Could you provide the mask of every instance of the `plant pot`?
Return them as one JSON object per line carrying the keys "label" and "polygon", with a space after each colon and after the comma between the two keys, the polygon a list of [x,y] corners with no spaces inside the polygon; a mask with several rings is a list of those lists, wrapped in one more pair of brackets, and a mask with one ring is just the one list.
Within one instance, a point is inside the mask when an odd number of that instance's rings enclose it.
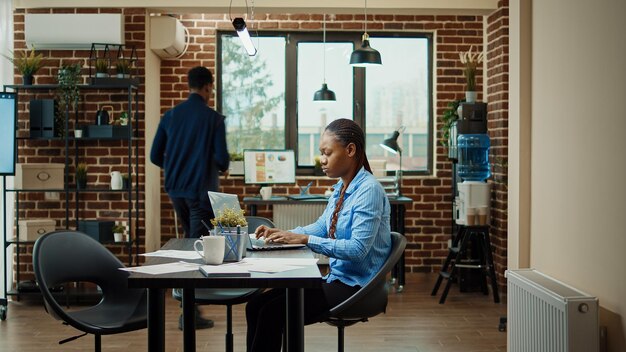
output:
{"label": "plant pot", "polygon": [[110,76],[108,75],[110,74],[106,73],[97,72],[95,76],[97,78],[106,78]]}
{"label": "plant pot", "polygon": [[80,190],[85,190],[87,187],[87,180],[85,179],[77,179],[77,189]]}
{"label": "plant pot", "polygon": [[23,78],[23,85],[32,85],[33,83],[33,75],[24,75]]}
{"label": "plant pot", "polygon": [[477,92],[475,91],[466,91],[465,94],[466,98],[466,102],[468,103],[472,103],[476,102],[477,96]]}
{"label": "plant pot", "polygon": [[121,79],[125,79],[130,78],[130,74],[118,73],[117,73],[116,77]]}
{"label": "plant pot", "polygon": [[122,242],[124,241],[124,237],[125,237],[123,233],[115,233],[113,234],[114,236],[114,241],[117,242]]}

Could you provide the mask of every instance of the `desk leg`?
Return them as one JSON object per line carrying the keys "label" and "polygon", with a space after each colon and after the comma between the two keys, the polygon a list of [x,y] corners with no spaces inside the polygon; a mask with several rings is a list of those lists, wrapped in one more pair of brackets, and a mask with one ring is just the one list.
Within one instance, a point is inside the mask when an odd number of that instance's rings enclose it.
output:
{"label": "desk leg", "polygon": [[286,329],[285,333],[286,337],[286,352],[304,352],[304,288],[287,288],[286,293]]}
{"label": "desk leg", "polygon": [[195,333],[195,289],[191,288],[183,288],[183,298],[182,302],[183,306],[183,346],[184,352],[195,352],[196,348]]}
{"label": "desk leg", "polygon": [[252,216],[256,216],[257,212],[257,205],[253,204],[254,205],[249,205],[250,209],[250,215]]}
{"label": "desk leg", "polygon": [[[405,284],[405,255],[403,250],[402,256],[399,261],[398,278],[399,284],[396,292],[402,292]],[[405,210],[406,210],[404,205],[398,205],[397,214],[398,223],[397,224],[398,232],[404,236],[406,236],[405,231]]]}
{"label": "desk leg", "polygon": [[165,352],[165,290],[163,289],[149,288],[147,291],[148,299],[148,350],[156,352]]}

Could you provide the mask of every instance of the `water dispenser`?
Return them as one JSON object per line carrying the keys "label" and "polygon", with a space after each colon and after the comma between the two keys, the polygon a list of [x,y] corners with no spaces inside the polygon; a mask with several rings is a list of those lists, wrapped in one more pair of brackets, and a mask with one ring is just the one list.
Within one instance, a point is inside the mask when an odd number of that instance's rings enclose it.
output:
{"label": "water dispenser", "polygon": [[490,140],[488,135],[484,134],[462,134],[457,137],[458,163],[458,175],[465,181],[485,181],[490,175],[489,156]]}

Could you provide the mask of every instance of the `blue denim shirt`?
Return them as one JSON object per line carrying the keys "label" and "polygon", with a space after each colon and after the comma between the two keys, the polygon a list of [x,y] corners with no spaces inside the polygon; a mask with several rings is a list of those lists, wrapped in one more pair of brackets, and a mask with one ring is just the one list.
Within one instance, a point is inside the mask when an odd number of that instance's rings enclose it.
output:
{"label": "blue denim shirt", "polygon": [[323,213],[315,223],[302,227],[295,228],[290,232],[309,235],[308,246],[311,250],[329,257],[330,272],[326,278],[327,282],[338,280],[350,286],[364,286],[380,269],[390,253],[391,247],[390,224],[390,204],[382,186],[371,173],[361,168],[346,190],[343,205],[338,217],[335,235],[336,239],[328,238],[330,223],[343,183],[341,179],[334,187],[334,191]]}

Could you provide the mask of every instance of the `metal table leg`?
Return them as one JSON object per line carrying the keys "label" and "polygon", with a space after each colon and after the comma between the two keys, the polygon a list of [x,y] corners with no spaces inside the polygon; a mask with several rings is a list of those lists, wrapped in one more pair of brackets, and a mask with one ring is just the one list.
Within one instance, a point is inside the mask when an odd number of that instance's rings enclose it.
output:
{"label": "metal table leg", "polygon": [[191,288],[185,288],[181,291],[183,291],[182,303],[183,307],[183,348],[184,352],[195,352],[196,348],[195,333],[195,289]]}
{"label": "metal table leg", "polygon": [[286,352],[304,352],[304,288],[288,288],[286,291],[286,329],[285,333],[286,337]]}
{"label": "metal table leg", "polygon": [[165,350],[165,289],[160,289],[150,288],[147,290],[148,304],[148,350],[152,352],[164,352]]}

